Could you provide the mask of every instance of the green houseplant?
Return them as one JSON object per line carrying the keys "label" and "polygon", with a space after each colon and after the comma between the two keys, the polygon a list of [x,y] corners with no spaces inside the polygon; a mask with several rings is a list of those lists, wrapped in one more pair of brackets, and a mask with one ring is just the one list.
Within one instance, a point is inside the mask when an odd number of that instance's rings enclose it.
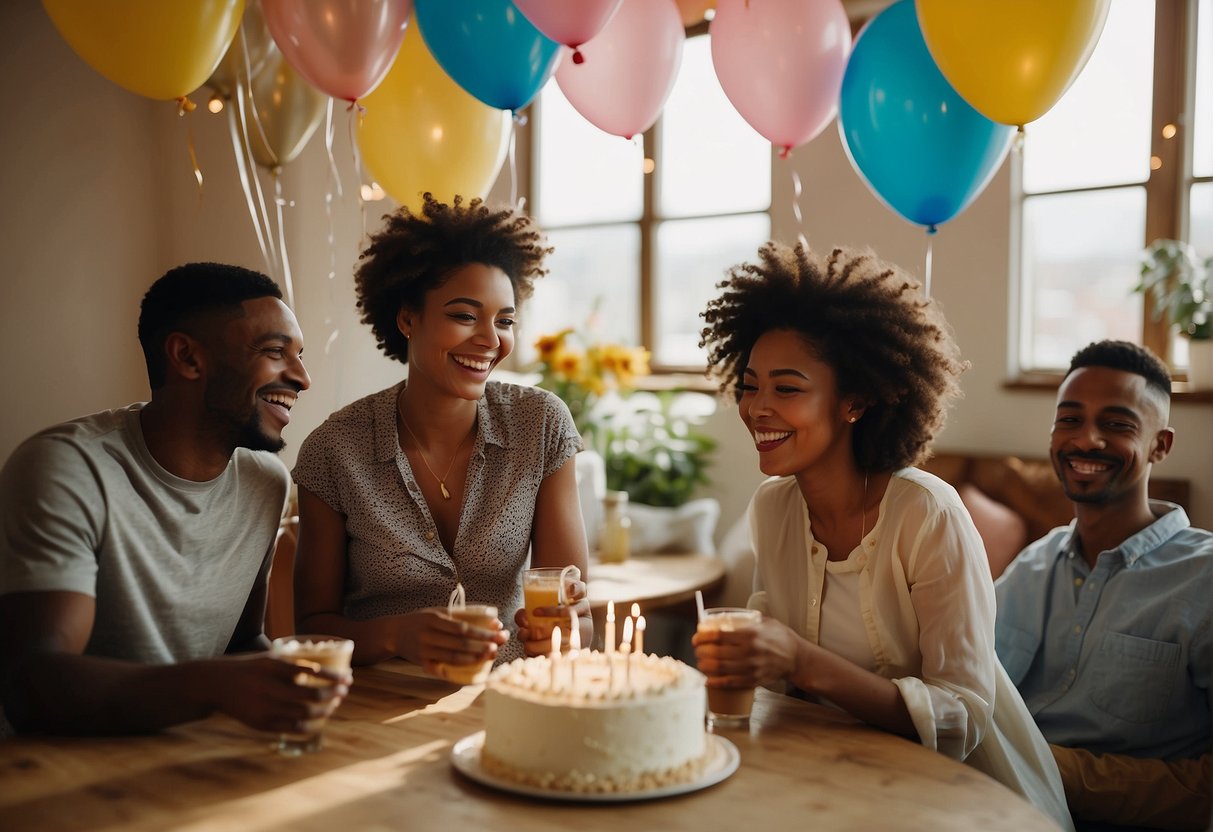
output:
{"label": "green houseplant", "polygon": [[1140,265],[1140,279],[1133,291],[1151,295],[1154,301],[1154,313],[1156,321],[1165,313],[1167,320],[1179,328],[1180,333],[1193,340],[1207,340],[1213,337],[1213,257],[1201,259],[1191,245],[1178,240],[1161,239],[1156,241],[1145,250]]}
{"label": "green houseplant", "polygon": [[1140,264],[1140,280],[1133,290],[1153,298],[1155,321],[1163,317],[1189,340],[1189,360],[1188,381],[1193,389],[1213,388],[1213,257],[1201,258],[1190,244],[1177,240],[1159,239],[1145,249]]}

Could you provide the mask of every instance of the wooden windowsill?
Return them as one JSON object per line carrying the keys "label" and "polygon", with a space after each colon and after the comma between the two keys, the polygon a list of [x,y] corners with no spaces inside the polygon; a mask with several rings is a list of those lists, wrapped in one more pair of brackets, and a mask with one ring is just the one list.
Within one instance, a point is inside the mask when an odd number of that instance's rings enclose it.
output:
{"label": "wooden windowsill", "polygon": [[[1004,390],[1017,391],[1035,391],[1055,393],[1063,378],[1063,373],[1038,373],[1025,373],[1004,382],[1002,386]],[[1213,390],[1189,390],[1187,381],[1177,380],[1172,382],[1172,402],[1185,404],[1194,403],[1200,404],[1213,403]]]}

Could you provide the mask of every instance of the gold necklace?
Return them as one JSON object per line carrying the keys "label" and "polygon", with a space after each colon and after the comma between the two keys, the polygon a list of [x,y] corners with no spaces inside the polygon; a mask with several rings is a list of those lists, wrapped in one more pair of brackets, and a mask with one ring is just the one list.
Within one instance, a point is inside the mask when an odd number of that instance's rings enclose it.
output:
{"label": "gold necklace", "polygon": [[444,475],[439,477],[428,462],[419,440],[407,423],[402,413],[398,411],[401,423],[413,439],[416,445],[418,453],[424,466],[438,481],[443,499],[451,500],[451,495],[445,484],[445,480],[449,475],[461,449],[473,431],[468,432],[458,446]]}

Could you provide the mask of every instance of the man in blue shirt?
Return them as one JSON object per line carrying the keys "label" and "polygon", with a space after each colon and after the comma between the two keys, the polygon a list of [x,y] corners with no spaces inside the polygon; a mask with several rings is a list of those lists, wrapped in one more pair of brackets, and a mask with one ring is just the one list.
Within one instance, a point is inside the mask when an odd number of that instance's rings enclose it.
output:
{"label": "man in blue shirt", "polygon": [[1059,389],[1050,452],[1055,472],[1076,510],[1076,519],[1027,547],[997,581],[996,651],[1057,757],[1074,820],[1171,829],[1205,829],[1210,820],[1211,709],[1209,700],[1213,590],[1213,533],[1191,527],[1182,507],[1147,497],[1150,468],[1170,453],[1175,431],[1169,427],[1170,377],[1164,364],[1146,349],[1126,342],[1102,341],[1078,351]]}

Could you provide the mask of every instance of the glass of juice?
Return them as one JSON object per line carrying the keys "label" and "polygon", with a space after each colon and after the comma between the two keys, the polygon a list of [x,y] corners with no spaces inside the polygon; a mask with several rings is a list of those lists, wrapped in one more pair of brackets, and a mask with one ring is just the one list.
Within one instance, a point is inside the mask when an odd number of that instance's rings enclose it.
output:
{"label": "glass of juice", "polygon": [[[272,643],[270,653],[276,659],[316,670],[323,669],[341,673],[349,673],[354,645],[353,640],[323,635],[292,635],[275,639]],[[327,719],[321,718],[310,723],[307,731],[297,734],[280,734],[275,745],[276,751],[287,756],[297,756],[319,750],[323,744],[323,729]],[[297,683],[312,686],[329,686],[331,682],[317,677],[300,674],[297,678]]]}
{"label": "glass of juice", "polygon": [[[553,617],[535,615],[535,609],[560,606],[568,604],[573,584],[580,580],[580,571],[575,565],[563,567],[543,567],[527,569],[523,574],[524,603],[534,639],[550,638],[553,628],[560,628],[565,637],[571,632],[571,619],[567,614]],[[569,643],[566,637],[564,643]]]}
{"label": "glass of juice", "polygon": [[[753,686],[720,688],[709,686],[707,690],[708,721],[710,726],[739,727],[748,724],[754,700],[755,690]],[[698,632],[717,631],[736,631],[754,627],[761,623],[762,613],[758,610],[739,608],[707,608],[698,623]]]}

